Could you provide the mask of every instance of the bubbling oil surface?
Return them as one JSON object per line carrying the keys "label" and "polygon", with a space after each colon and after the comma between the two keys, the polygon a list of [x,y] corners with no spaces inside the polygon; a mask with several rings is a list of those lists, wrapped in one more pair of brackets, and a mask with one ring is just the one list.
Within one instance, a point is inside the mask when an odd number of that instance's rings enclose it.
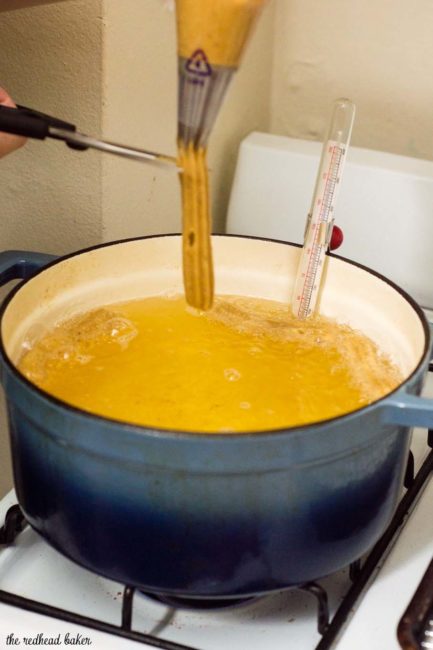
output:
{"label": "bubbling oil surface", "polygon": [[290,315],[287,305],[260,299],[233,297],[217,297],[213,309],[207,312],[200,312],[188,307],[181,296],[169,297],[154,297],[116,304],[80,315],[57,325],[39,340],[27,347],[19,362],[19,369],[28,379],[47,392],[68,403],[96,414],[141,425],[196,432],[217,433],[264,431],[314,422],[355,410],[385,395],[402,381],[401,373],[368,338],[346,326],[320,316],[302,322]]}

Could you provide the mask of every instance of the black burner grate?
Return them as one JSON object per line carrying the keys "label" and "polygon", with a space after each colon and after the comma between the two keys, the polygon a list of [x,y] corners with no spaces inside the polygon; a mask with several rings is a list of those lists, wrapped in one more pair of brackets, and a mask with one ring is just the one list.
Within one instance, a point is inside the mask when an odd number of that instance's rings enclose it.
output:
{"label": "black burner grate", "polygon": [[423,577],[409,605],[401,619],[398,628],[398,639],[401,646],[404,650],[422,650],[433,649],[433,559]]}

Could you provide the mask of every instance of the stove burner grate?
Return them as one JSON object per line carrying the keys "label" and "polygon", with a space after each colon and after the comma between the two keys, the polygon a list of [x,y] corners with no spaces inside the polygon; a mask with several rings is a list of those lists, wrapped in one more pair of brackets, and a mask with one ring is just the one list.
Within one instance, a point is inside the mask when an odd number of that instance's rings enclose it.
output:
{"label": "stove burner grate", "polygon": [[217,611],[221,609],[242,607],[240,606],[251,604],[258,601],[261,597],[254,597],[218,599],[187,598],[147,592],[139,590],[139,593],[148,598],[154,601],[175,609],[191,610],[196,611]]}
{"label": "stove burner grate", "polygon": [[402,648],[413,650],[433,649],[433,560],[432,560],[423,577],[409,605],[401,618],[398,628],[398,639]]}

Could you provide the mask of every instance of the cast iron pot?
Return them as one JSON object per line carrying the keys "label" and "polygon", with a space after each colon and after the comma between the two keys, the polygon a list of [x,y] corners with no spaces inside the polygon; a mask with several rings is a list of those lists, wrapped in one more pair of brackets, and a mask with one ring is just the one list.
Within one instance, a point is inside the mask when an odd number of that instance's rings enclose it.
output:
{"label": "cast iron pot", "polygon": [[[19,502],[30,525],[63,554],[92,571],[143,590],[186,597],[229,598],[270,592],[325,576],[357,559],[375,543],[390,521],[400,493],[409,450],[411,425],[433,426],[433,401],[418,398],[429,362],[430,331],[422,311],[408,295],[381,276],[337,256],[329,257],[321,310],[369,334],[400,366],[406,379],[397,390],[374,403],[349,414],[302,427],[248,434],[212,435],[138,427],[86,413],[50,396],[27,381],[15,367],[25,338],[37,337],[53,322],[81,310],[118,301],[168,291],[182,292],[180,237],[164,236],[108,244],[55,260],[39,254],[8,252],[0,255],[0,280],[28,279],[8,296],[1,313],[1,377],[6,394],[15,483]],[[289,301],[299,254],[299,246],[250,238],[222,236],[213,238],[217,292]]]}

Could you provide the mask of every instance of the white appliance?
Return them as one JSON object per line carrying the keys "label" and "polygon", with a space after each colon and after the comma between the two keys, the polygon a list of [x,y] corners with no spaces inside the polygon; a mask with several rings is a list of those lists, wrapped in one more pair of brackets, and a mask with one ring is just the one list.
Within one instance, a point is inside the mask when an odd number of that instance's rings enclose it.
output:
{"label": "white appliance", "polygon": [[[124,587],[87,571],[64,558],[28,527],[18,534],[14,542],[0,549],[0,648],[23,647],[27,638],[33,645],[123,650],[158,647],[168,650],[291,650],[335,649],[340,650],[398,650],[396,627],[433,555],[433,483],[431,479],[432,453],[428,446],[426,430],[415,429],[412,446],[416,474],[423,463],[426,480],[421,484],[418,473],[408,495],[419,485],[419,491],[407,513],[401,512],[404,527],[398,525],[385,551],[366,573],[369,565],[365,558],[352,586],[348,568],[332,575],[306,591],[287,591],[233,608],[208,611],[184,610],[156,602],[138,592],[133,597],[131,638],[109,635],[102,630],[118,632],[121,620]],[[432,264],[429,251],[433,237],[433,163],[366,151],[351,149],[336,214],[336,219],[346,235],[341,253],[386,274],[410,291],[424,306],[433,307]],[[242,142],[228,217],[228,231],[301,242],[306,214],[309,208],[320,152],[320,144],[254,133]],[[327,593],[331,623],[323,638],[317,630],[317,603],[313,593]],[[12,491],[0,503],[0,526],[9,507],[17,502]],[[57,612],[64,620],[41,614],[41,602],[70,613]],[[425,393],[433,398],[433,381],[430,377]],[[123,603],[125,628],[130,612]],[[17,604],[11,593],[28,599]],[[90,619],[77,625],[76,615]],[[97,619],[99,631],[82,623],[93,625]],[[40,613],[13,606],[23,605]],[[365,587],[359,580],[365,576]]]}
{"label": "white appliance", "polygon": [[[351,147],[348,151],[341,187],[335,212],[336,224],[342,228],[345,238],[339,254],[366,265],[390,278],[407,291],[423,306],[433,307],[433,257],[431,253],[433,238],[433,162]],[[305,222],[310,206],[322,147],[320,143],[254,132],[241,143],[228,213],[227,232],[273,238],[302,244]]]}

